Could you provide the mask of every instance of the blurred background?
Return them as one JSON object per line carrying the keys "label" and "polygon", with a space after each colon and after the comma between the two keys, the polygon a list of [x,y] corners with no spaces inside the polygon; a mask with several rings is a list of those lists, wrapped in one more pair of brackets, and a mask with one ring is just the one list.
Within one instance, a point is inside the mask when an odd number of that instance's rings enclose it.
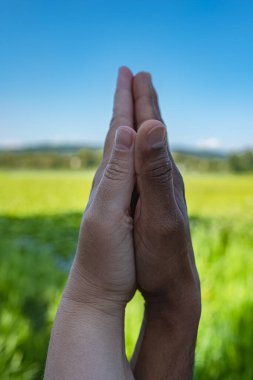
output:
{"label": "blurred background", "polygon": [[[51,326],[75,251],[80,220],[88,198],[93,174],[101,158],[101,149],[110,121],[113,95],[118,67],[127,64],[135,73],[140,70],[150,71],[159,95],[163,117],[167,124],[172,151],[185,179],[189,213],[194,246],[201,279],[203,308],[196,353],[195,379],[216,380],[253,380],[253,228],[253,69],[253,5],[251,1],[227,0],[114,1],[56,0],[0,0],[0,313],[0,379],[38,380],[42,376]],[[133,349],[142,317],[143,303],[140,293],[136,295],[127,308],[126,323],[126,347],[129,358]]]}

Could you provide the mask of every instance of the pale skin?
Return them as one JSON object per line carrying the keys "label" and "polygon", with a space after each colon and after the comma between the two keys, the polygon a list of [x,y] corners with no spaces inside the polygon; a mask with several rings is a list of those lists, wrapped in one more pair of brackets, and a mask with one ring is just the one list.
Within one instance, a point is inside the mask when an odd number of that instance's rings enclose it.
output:
{"label": "pale skin", "polygon": [[[166,129],[162,120],[155,91],[149,73],[140,73],[133,77],[130,70],[124,67],[120,69],[114,100],[113,115],[105,143],[103,160],[95,175],[89,201],[84,213],[80,229],[77,252],[57,314],[51,336],[44,379],[69,379],[102,380],[136,379],[140,380],[191,379],[198,324],[200,316],[200,286],[191,241],[184,190],[183,180],[169,152]],[[137,288],[141,291],[145,300],[145,314],[139,339],[130,365],[126,359],[124,336],[124,315],[126,306],[133,296]]]}

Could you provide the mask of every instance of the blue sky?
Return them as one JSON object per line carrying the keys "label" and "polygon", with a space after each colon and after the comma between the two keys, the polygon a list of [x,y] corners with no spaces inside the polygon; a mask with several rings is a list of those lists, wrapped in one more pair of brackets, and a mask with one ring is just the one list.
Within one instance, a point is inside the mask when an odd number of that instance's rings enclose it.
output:
{"label": "blue sky", "polygon": [[128,65],[133,71],[146,70],[151,72],[158,91],[162,113],[168,128],[172,145],[226,149],[239,149],[253,146],[253,2],[241,0],[182,1],[178,0],[161,1],[135,0],[124,1],[46,0],[0,0],[0,145],[30,144],[40,142],[77,142],[102,143],[110,120],[115,79],[119,65]]}

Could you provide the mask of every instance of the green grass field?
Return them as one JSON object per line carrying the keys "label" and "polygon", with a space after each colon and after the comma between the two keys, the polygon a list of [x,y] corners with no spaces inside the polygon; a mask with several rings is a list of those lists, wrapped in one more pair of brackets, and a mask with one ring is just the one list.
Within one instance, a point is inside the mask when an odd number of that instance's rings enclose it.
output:
{"label": "green grass field", "polygon": [[[12,171],[0,173],[0,366],[1,380],[16,379],[28,380],[41,379],[51,326],[59,300],[75,250],[80,219],[89,195],[93,172],[53,172]],[[253,227],[253,176],[218,175],[193,175],[185,176],[185,180],[193,240],[202,287],[202,315],[196,354],[195,378],[209,380],[253,380]],[[131,355],[142,318],[143,304],[142,297],[138,293],[128,306],[126,318],[126,339],[127,355]]]}

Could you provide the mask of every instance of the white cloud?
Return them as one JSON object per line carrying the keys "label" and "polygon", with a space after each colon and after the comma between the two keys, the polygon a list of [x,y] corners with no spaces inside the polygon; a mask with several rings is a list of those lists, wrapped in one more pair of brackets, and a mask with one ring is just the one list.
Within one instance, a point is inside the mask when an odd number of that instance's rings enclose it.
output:
{"label": "white cloud", "polygon": [[20,147],[22,144],[17,140],[3,140],[1,141],[0,139],[0,148],[7,149],[14,149]]}
{"label": "white cloud", "polygon": [[222,147],[222,145],[221,141],[217,138],[213,137],[208,137],[210,138],[200,139],[198,140],[195,145],[198,149],[214,150],[218,149]]}

